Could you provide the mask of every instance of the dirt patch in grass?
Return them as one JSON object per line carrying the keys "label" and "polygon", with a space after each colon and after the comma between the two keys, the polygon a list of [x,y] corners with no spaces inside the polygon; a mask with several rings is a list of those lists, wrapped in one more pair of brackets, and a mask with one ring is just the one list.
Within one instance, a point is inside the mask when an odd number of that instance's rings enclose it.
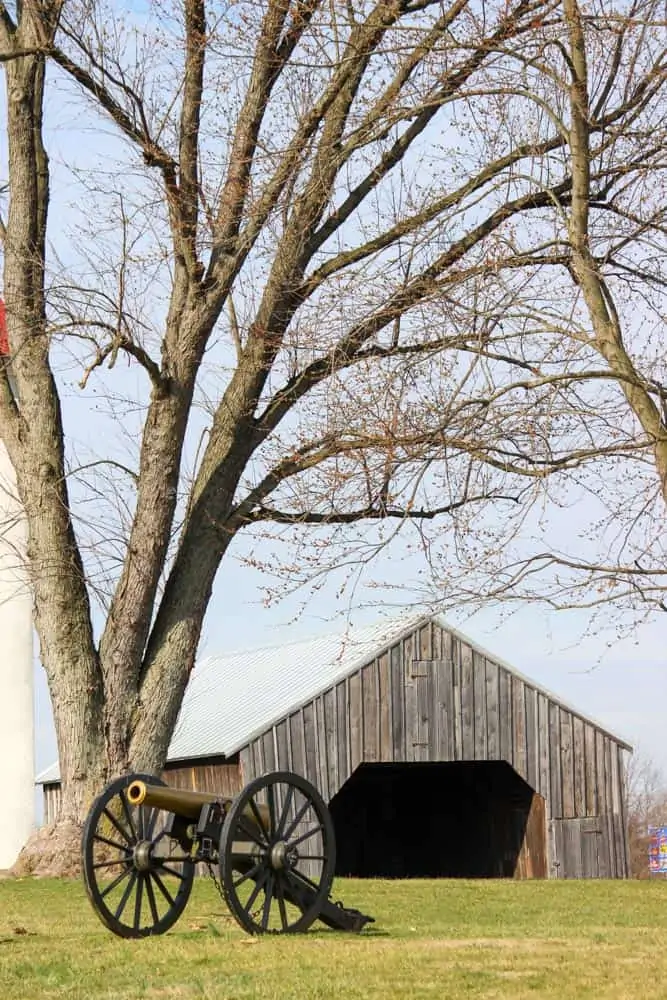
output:
{"label": "dirt patch in grass", "polygon": [[416,947],[452,949],[493,949],[494,951],[515,950],[529,951],[547,948],[587,948],[591,945],[587,942],[561,938],[555,939],[533,938],[499,938],[490,937],[477,939],[461,938],[425,940],[415,941]]}

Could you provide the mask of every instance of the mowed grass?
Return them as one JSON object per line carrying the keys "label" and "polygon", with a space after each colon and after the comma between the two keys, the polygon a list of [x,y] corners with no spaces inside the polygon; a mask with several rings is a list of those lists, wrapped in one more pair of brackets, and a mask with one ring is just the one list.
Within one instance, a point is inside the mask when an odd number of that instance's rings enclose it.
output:
{"label": "mowed grass", "polygon": [[358,881],[340,880],[334,896],[375,916],[377,922],[358,936],[335,933],[316,924],[305,936],[250,938],[236,926],[209,880],[198,880],[186,912],[176,926],[163,937],[129,942],[114,937],[97,920],[79,882],[25,879],[0,881],[0,1000],[27,1000],[53,998],[127,1000],[142,998],[232,1000],[310,998],[513,998],[665,1000],[667,993],[667,882]]}

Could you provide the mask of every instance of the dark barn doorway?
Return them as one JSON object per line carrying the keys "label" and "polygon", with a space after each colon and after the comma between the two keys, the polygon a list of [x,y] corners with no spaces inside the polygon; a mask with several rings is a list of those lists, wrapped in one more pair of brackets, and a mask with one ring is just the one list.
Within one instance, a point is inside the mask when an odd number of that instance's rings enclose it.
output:
{"label": "dark barn doorway", "polygon": [[486,761],[478,762],[362,764],[329,803],[336,831],[337,856],[336,874],[360,877],[546,877],[546,845],[544,801],[506,762]]}

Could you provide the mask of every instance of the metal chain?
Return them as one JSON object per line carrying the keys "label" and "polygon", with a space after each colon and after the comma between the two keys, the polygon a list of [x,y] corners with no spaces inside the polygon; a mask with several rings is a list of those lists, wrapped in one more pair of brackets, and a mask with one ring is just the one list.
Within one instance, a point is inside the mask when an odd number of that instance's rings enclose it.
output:
{"label": "metal chain", "polygon": [[227,904],[221,882],[216,875],[214,865],[210,860],[206,860],[205,863],[208,869],[208,873],[222,900]]}

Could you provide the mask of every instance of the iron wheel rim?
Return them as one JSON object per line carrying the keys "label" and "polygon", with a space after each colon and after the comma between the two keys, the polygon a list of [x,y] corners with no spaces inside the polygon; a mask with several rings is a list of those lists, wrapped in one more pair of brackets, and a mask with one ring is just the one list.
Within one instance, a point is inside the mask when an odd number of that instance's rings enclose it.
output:
{"label": "iron wheel rim", "polygon": [[132,806],[127,798],[126,789],[135,779],[163,786],[165,782],[153,775],[140,773],[123,776],[108,784],[92,806],[85,823],[82,836],[82,865],[85,887],[92,906],[101,922],[116,935],[125,938],[140,938],[164,933],[178,920],[188,901],[194,880],[194,864],[181,848],[175,856],[167,847],[164,824],[170,814],[166,811],[146,806]]}
{"label": "iron wheel rim", "polygon": [[[233,802],[225,817],[220,844],[220,879],[224,897],[232,914],[240,925],[251,934],[299,933],[306,931],[317,918],[330,892],[335,869],[335,839],[333,823],[327,806],[317,789],[302,776],[282,771],[264,775],[250,782]],[[246,810],[256,813],[260,804],[267,808],[269,816],[268,829],[263,820],[260,830],[258,818],[253,825],[247,822]],[[292,902],[305,889],[310,898],[305,906]],[[253,856],[238,852],[239,842],[250,843]]]}

